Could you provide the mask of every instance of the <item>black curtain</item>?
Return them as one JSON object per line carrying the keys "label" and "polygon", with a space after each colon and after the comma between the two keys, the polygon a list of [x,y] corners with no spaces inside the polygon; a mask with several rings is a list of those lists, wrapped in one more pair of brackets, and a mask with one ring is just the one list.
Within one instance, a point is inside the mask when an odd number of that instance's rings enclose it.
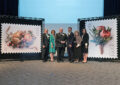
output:
{"label": "black curtain", "polygon": [[0,0],[0,15],[5,15],[18,16],[18,0]]}
{"label": "black curtain", "polygon": [[118,15],[120,15],[120,0],[104,0],[104,16]]}

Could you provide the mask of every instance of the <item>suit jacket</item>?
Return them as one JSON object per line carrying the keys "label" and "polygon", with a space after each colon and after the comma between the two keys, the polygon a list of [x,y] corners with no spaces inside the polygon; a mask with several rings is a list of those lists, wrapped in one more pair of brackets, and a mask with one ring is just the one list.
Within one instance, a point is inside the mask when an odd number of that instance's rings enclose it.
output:
{"label": "suit jacket", "polygon": [[89,46],[89,36],[87,32],[84,36],[83,34],[82,41],[82,45],[85,45],[86,42]]}
{"label": "suit jacket", "polygon": [[42,45],[46,45],[44,46],[49,47],[49,39],[50,35],[48,33],[48,38],[46,34],[45,34],[46,33],[42,34]]}
{"label": "suit jacket", "polygon": [[68,33],[67,40],[67,47],[68,47],[70,43],[73,47],[74,41],[74,35],[72,31],[69,35]]}
{"label": "suit jacket", "polygon": [[62,33],[58,33],[57,32],[55,41],[56,43],[56,47],[66,47],[66,44],[67,43],[62,44],[61,41],[65,41],[66,42],[67,40],[67,35],[64,33],[60,34]]}

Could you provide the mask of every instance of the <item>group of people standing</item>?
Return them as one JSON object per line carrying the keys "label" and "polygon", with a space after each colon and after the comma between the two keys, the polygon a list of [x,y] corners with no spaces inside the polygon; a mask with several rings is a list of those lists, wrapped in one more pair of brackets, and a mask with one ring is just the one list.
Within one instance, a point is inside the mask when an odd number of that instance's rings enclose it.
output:
{"label": "group of people standing", "polygon": [[42,58],[45,63],[48,59],[48,55],[50,55],[51,62],[55,61],[54,60],[54,55],[56,52],[57,50],[57,62],[61,62],[65,61],[63,59],[65,51],[66,46],[67,48],[69,62],[78,62],[82,60],[83,63],[86,63],[87,62],[88,52],[89,40],[89,36],[85,29],[82,30],[82,34],[81,37],[79,31],[75,31],[73,34],[72,29],[72,27],[68,27],[68,34],[64,33],[63,32],[63,28],[59,28],[59,33],[56,33],[54,29],[53,31],[52,29],[51,34],[48,34],[48,29],[44,29],[44,33],[42,35]]}

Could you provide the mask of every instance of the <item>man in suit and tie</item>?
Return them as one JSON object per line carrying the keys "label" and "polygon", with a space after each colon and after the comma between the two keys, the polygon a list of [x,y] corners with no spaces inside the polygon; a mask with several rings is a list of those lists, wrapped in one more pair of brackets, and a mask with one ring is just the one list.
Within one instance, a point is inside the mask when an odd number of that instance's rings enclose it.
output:
{"label": "man in suit and tie", "polygon": [[58,62],[63,61],[64,54],[66,45],[67,37],[68,36],[64,33],[63,32],[63,28],[60,28],[59,31],[60,32],[56,34],[56,41],[54,42],[56,42],[57,56],[57,60]]}
{"label": "man in suit and tie", "polygon": [[74,33],[72,31],[72,27],[68,27],[68,31],[67,40],[67,49],[69,60],[69,62],[73,62],[74,58],[73,60],[73,51],[74,47],[73,49],[74,45],[73,47],[74,43]]}
{"label": "man in suit and tie", "polygon": [[48,28],[47,30],[45,27],[44,32],[42,35],[42,56],[43,62],[46,62],[48,60],[49,48],[49,39],[50,35],[48,33]]}

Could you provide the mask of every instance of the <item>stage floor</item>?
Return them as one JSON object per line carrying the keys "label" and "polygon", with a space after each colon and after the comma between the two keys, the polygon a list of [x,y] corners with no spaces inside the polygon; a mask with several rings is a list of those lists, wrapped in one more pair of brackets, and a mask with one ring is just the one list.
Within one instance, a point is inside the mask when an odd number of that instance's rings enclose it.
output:
{"label": "stage floor", "polygon": [[18,61],[4,61],[0,62],[0,85],[120,85],[120,63],[118,62],[105,62],[87,61],[89,62],[85,64],[81,63],[73,63],[65,62],[61,63],[53,62],[48,62],[44,63],[40,60],[34,60],[30,61],[26,61],[22,62]]}

